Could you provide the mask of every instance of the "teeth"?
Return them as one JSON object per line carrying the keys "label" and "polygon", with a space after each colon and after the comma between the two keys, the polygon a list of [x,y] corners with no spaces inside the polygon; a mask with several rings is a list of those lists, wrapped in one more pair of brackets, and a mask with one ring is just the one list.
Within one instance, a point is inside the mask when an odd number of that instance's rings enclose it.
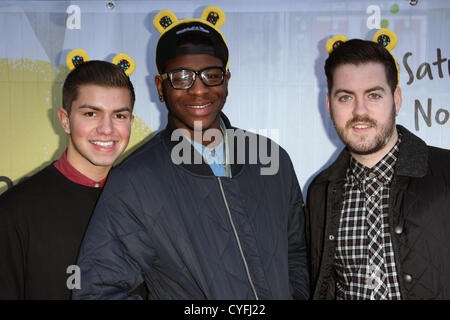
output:
{"label": "teeth", "polygon": [[208,102],[208,104],[196,106],[188,106],[189,108],[200,109],[207,107],[209,104]]}
{"label": "teeth", "polygon": [[106,142],[94,141],[91,143],[104,147],[108,147],[113,145],[115,143],[112,141]]}
{"label": "teeth", "polygon": [[364,129],[369,127],[369,125],[355,125],[354,127],[358,129]]}

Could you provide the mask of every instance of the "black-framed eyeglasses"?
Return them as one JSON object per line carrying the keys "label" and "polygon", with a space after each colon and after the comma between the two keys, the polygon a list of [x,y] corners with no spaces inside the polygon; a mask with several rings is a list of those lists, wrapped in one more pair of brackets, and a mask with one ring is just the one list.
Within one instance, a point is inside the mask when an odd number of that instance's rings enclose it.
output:
{"label": "black-framed eyeglasses", "polygon": [[204,85],[208,87],[212,87],[222,85],[224,81],[226,72],[225,68],[219,67],[214,66],[212,67],[208,67],[198,71],[187,69],[178,69],[161,74],[162,80],[168,79],[171,85],[174,89],[181,90],[185,90],[190,88],[194,83],[197,75],[199,76]]}

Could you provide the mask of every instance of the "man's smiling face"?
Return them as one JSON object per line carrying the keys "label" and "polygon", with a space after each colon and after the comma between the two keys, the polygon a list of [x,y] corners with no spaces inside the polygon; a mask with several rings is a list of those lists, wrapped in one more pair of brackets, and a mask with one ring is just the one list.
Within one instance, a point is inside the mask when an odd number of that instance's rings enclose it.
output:
{"label": "man's smiling face", "polygon": [[[155,81],[159,94],[163,96],[170,116],[178,128],[186,129],[193,134],[195,121],[200,121],[202,125],[202,130],[213,128],[219,129],[220,125],[220,120],[219,115],[225,103],[228,92],[228,81],[231,75],[227,72],[225,76],[225,80],[222,85],[210,87],[204,85],[199,76],[197,76],[195,81],[191,88],[183,90],[173,89],[169,82],[169,79],[163,80],[160,75],[156,76]],[[223,63],[218,57],[207,54],[189,54],[170,59],[166,66],[165,73],[177,69],[188,69],[198,71],[208,67],[223,67]]]}
{"label": "man's smiling face", "polygon": [[379,152],[384,153],[385,149],[389,150],[395,143],[397,139],[395,127],[395,117],[401,107],[401,95],[399,87],[392,93],[386,78],[384,67],[381,63],[370,62],[356,65],[352,64],[344,64],[337,67],[333,76],[333,86],[327,96],[327,107],[339,136],[344,143],[352,153],[363,155],[373,154]]}
{"label": "man's smiling face", "polygon": [[78,88],[77,99],[72,102],[70,115],[62,108],[59,110],[61,122],[65,130],[69,135],[69,139],[67,153],[67,157],[70,163],[78,170],[86,175],[93,170],[103,167],[109,169],[120,154],[124,151],[128,144],[130,136],[131,126],[133,120],[130,93],[128,89],[124,88],[107,87],[96,85],[83,85]]}

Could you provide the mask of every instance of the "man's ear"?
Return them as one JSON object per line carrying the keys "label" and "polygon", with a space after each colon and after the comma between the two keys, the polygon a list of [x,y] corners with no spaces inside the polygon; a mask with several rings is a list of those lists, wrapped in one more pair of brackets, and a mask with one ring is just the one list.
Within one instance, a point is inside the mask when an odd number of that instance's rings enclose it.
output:
{"label": "man's ear", "polygon": [[62,107],[58,109],[57,114],[62,127],[66,133],[66,134],[70,134],[70,126],[68,112]]}
{"label": "man's ear", "polygon": [[394,100],[396,115],[398,115],[401,107],[402,105],[402,97],[401,88],[399,87],[397,87],[394,92]]}
{"label": "man's ear", "polygon": [[327,93],[326,96],[326,105],[328,113],[330,114],[330,102],[329,93]]}
{"label": "man's ear", "polygon": [[228,86],[228,82],[231,77],[231,74],[228,70],[225,75],[225,81]]}
{"label": "man's ear", "polygon": [[164,102],[163,85],[163,80],[161,76],[160,75],[156,75],[154,80],[158,93],[160,102]]}

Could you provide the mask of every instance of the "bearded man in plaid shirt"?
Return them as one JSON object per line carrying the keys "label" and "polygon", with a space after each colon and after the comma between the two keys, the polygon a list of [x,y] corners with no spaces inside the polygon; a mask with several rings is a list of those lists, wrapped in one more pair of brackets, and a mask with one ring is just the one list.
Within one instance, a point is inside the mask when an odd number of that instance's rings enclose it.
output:
{"label": "bearded man in plaid shirt", "polygon": [[396,63],[389,51],[376,42],[354,39],[340,45],[332,51],[325,64],[328,87],[326,99],[327,108],[339,136],[346,147],[332,165],[317,175],[309,187],[307,199],[307,240],[310,252],[310,271],[314,299],[363,300],[450,299],[450,192],[450,151],[428,146],[419,138],[394,121],[402,103],[401,91],[398,85],[398,72]]}

